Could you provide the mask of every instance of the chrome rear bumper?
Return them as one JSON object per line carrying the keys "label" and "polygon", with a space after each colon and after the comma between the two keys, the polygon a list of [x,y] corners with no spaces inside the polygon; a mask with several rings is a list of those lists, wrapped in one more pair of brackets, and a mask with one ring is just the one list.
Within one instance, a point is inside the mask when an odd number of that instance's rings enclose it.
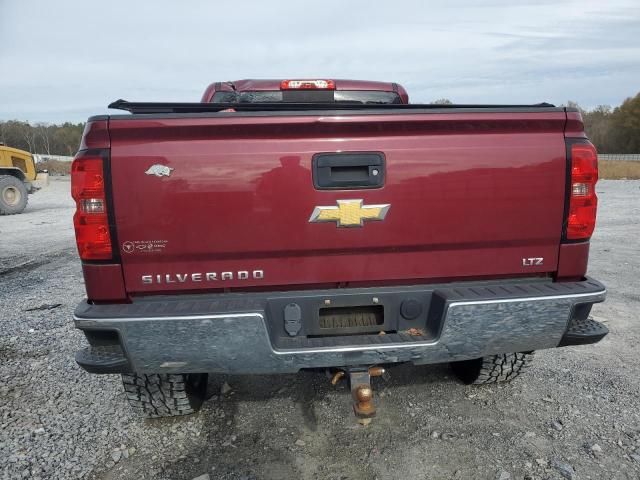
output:
{"label": "chrome rear bumper", "polygon": [[[559,346],[572,321],[587,316],[591,305],[605,300],[606,288],[592,278],[580,282],[558,283],[537,280],[447,284],[424,286],[289,292],[281,293],[196,295],[168,297],[147,297],[126,305],[90,305],[85,302],[79,305],[74,316],[75,326],[82,329],[93,346],[79,355],[78,362],[86,369],[95,373],[114,373],[128,371],[143,373],[190,373],[194,372],[243,373],[292,373],[304,368],[333,367],[408,362],[423,364],[465,360],[493,354],[537,350]],[[407,297],[420,299],[425,309],[417,324],[421,326],[418,336],[402,329],[386,335],[373,334],[317,337],[303,334],[291,337],[282,330],[281,305],[297,302],[310,312],[323,299],[335,299],[334,303],[360,305],[364,299],[373,298],[396,316],[395,308]],[[108,369],[91,364],[91,348],[105,348],[110,342],[124,357],[125,363],[114,360]],[[408,321],[402,320],[397,324],[406,326]]]}

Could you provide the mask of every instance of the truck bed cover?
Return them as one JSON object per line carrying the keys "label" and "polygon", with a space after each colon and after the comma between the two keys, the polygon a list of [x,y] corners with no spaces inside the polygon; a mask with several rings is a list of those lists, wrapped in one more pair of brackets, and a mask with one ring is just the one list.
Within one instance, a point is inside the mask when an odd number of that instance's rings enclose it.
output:
{"label": "truck bed cover", "polygon": [[[481,111],[485,112],[496,111],[565,111],[565,107],[558,107],[546,102],[535,104],[510,105],[488,104],[377,104],[343,103],[334,102],[328,103],[289,103],[285,102],[235,103],[169,102],[131,102],[121,99],[111,103],[107,108],[127,111],[136,114],[191,113],[217,113],[266,112],[270,114],[280,112],[289,114],[293,112],[308,112],[313,115],[322,112],[342,111],[347,110],[353,113],[407,113],[412,112],[421,113],[450,111]],[[223,112],[230,109],[236,112]]]}

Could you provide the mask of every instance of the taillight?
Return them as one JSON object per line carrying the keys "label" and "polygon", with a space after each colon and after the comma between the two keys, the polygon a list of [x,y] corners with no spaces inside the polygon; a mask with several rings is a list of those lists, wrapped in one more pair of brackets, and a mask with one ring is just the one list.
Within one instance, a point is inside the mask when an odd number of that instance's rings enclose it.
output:
{"label": "taillight", "polygon": [[78,251],[82,260],[99,260],[112,258],[112,250],[107,211],[104,177],[104,167],[102,157],[81,154],[74,159],[72,166],[71,179],[72,196],[76,203],[76,212],[74,216],[74,224]]}
{"label": "taillight", "polygon": [[316,89],[331,90],[335,90],[335,82],[332,80],[282,80],[280,86],[280,90],[305,89]]}
{"label": "taillight", "polygon": [[569,191],[569,207],[568,212],[566,238],[570,240],[582,240],[590,238],[594,230],[596,220],[597,200],[595,188],[598,177],[597,152],[594,146],[589,142],[571,144],[570,149],[571,173]]}

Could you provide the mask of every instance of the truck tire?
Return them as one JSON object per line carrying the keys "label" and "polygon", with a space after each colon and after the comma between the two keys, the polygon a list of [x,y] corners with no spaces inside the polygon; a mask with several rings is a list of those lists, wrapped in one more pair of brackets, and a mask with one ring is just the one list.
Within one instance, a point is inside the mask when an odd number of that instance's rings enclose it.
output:
{"label": "truck tire", "polygon": [[146,418],[172,417],[191,414],[197,412],[205,398],[208,374],[122,374],[122,378],[125,394],[133,410],[139,415]]}
{"label": "truck tire", "polygon": [[15,177],[10,175],[0,176],[0,215],[9,215],[21,213],[26,207],[28,200],[28,193],[26,187],[22,181]]}
{"label": "truck tire", "polygon": [[501,354],[484,357],[478,359],[456,362],[452,362],[451,366],[454,373],[460,380],[466,384],[488,384],[511,381],[525,371],[529,366],[533,358],[533,352],[525,352],[523,353],[515,353]]}

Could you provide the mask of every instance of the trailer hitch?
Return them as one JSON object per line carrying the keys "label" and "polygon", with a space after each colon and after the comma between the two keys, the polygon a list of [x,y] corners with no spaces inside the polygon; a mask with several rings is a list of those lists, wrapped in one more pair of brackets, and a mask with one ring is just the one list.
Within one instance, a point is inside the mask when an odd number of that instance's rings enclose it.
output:
{"label": "trailer hitch", "polygon": [[359,423],[364,426],[368,425],[376,414],[376,407],[373,401],[373,390],[371,384],[371,378],[385,375],[385,369],[379,366],[350,367],[344,370],[340,370],[335,373],[331,380],[332,385],[335,385],[346,376],[348,376],[349,386],[353,400],[353,409]]}

